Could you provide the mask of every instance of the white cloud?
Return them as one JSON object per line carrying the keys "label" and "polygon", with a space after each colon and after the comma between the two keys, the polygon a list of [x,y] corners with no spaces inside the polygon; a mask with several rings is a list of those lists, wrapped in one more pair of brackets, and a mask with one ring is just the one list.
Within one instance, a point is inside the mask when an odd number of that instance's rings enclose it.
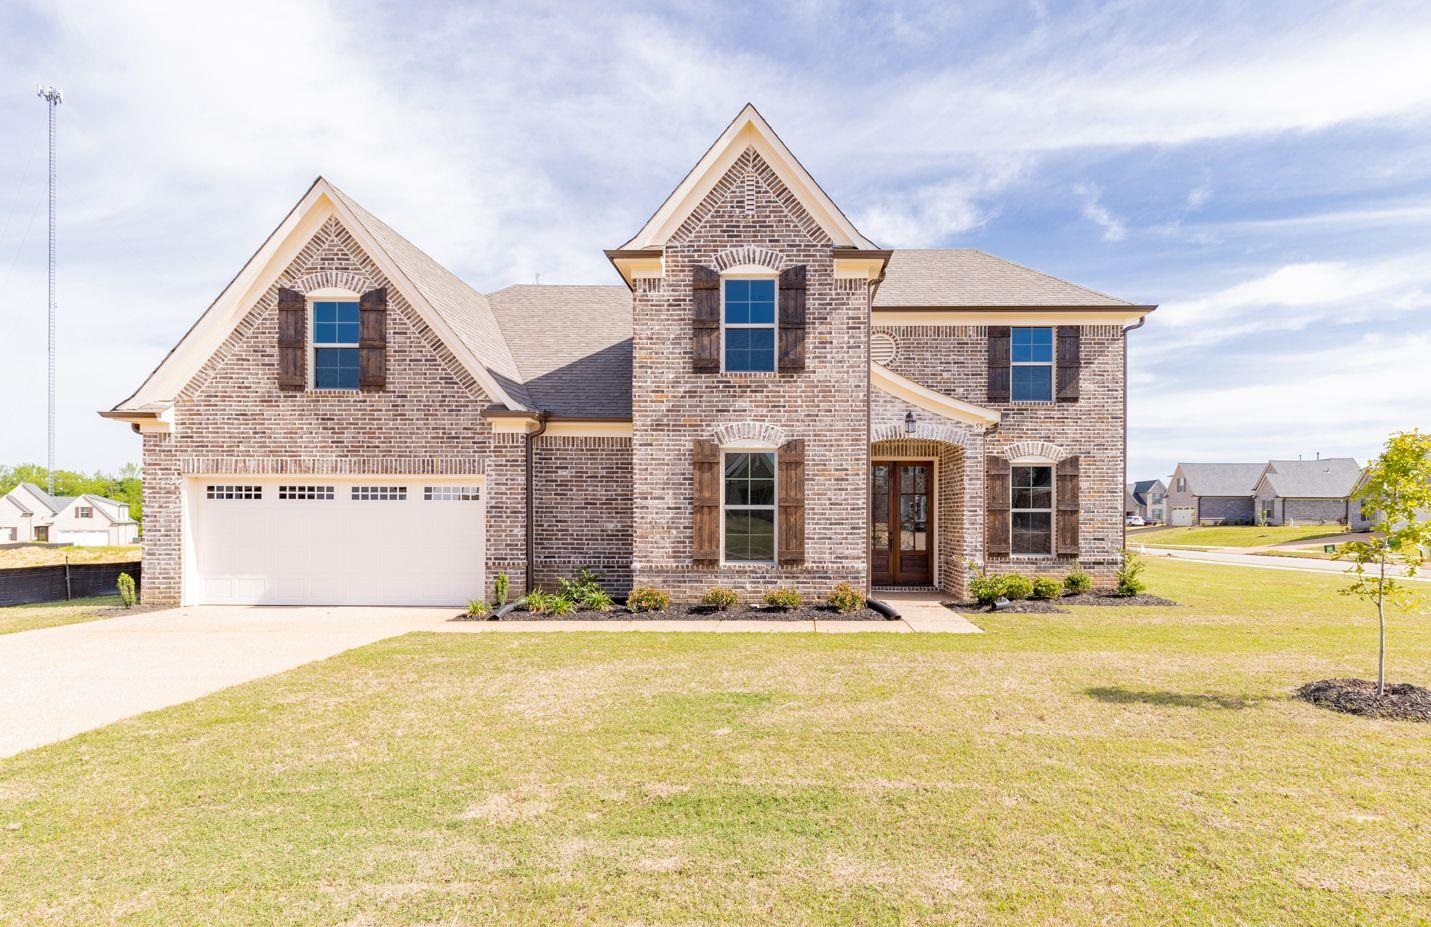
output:
{"label": "white cloud", "polygon": [[1083,183],[1075,186],[1074,191],[1082,200],[1080,212],[1083,217],[1098,226],[1102,231],[1103,240],[1111,242],[1121,241],[1127,237],[1127,228],[1125,220],[1113,213],[1100,202],[1101,192],[1097,186],[1092,184]]}
{"label": "white cloud", "polygon": [[882,197],[860,212],[856,224],[866,233],[882,243],[894,246],[932,246],[952,235],[981,227],[997,215],[998,207],[991,201],[1016,181],[1029,166],[1026,159],[1010,157],[990,160],[978,169],[961,176]]}

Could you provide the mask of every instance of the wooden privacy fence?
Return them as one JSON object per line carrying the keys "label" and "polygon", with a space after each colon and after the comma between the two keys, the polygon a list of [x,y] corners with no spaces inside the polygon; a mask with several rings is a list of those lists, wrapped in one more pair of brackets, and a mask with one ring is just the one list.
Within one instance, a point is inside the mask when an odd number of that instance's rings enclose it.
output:
{"label": "wooden privacy fence", "polygon": [[7,569],[0,569],[0,606],[59,601],[90,596],[116,594],[117,577],[122,573],[128,573],[135,581],[137,591],[142,580],[140,562],[115,563],[67,564]]}

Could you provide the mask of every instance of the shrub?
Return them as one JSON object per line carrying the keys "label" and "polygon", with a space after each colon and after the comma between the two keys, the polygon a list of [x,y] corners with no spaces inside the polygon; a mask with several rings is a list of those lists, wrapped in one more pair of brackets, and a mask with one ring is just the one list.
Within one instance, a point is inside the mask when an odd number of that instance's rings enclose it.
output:
{"label": "shrub", "polygon": [[563,578],[558,580],[558,594],[566,597],[575,602],[580,601],[583,597],[596,592],[602,592],[601,587],[594,573],[587,568],[583,567],[578,569],[577,573],[571,579]]}
{"label": "shrub", "polygon": [[580,608],[602,612],[609,611],[613,605],[612,597],[600,588],[593,590],[586,590],[575,602]]}
{"label": "shrub", "polygon": [[1033,593],[1033,583],[1026,577],[1016,574],[1010,574],[1003,577],[1004,584],[1003,595],[1011,601],[1018,601],[1028,599]]}
{"label": "shrub", "polygon": [[801,607],[803,603],[803,598],[797,589],[786,587],[778,587],[764,594],[763,601],[766,606],[783,610],[795,609]]}
{"label": "shrub", "polygon": [[132,577],[126,573],[121,573],[117,579],[117,590],[122,603],[125,608],[132,608],[136,606],[138,601],[135,583]]}
{"label": "shrub", "polygon": [[1005,577],[998,574],[990,574],[981,572],[970,580],[969,587],[970,593],[979,605],[992,605],[996,600],[1004,595]]}
{"label": "shrub", "polygon": [[539,588],[536,588],[526,596],[526,610],[536,614],[544,614],[551,611],[558,596],[545,592]]}
{"label": "shrub", "polygon": [[1066,594],[1071,595],[1087,594],[1093,587],[1093,579],[1091,575],[1075,564],[1074,569],[1067,576],[1064,581],[1064,590]]}
{"label": "shrub", "polygon": [[848,582],[841,582],[835,586],[826,598],[826,603],[840,613],[851,613],[857,611],[865,605],[865,596]]}
{"label": "shrub", "polygon": [[653,587],[634,587],[627,598],[627,606],[633,612],[661,611],[667,608],[671,602],[668,594]]}
{"label": "shrub", "polygon": [[1145,590],[1147,584],[1140,578],[1145,565],[1142,559],[1132,552],[1125,551],[1123,561],[1116,575],[1116,583],[1114,594],[1121,597],[1131,597],[1137,595]]}
{"label": "shrub", "polygon": [[1032,581],[1032,598],[1042,600],[1049,600],[1059,597],[1062,592],[1064,584],[1057,580],[1046,576],[1039,576]]}
{"label": "shrub", "polygon": [[710,607],[720,611],[724,611],[738,604],[738,594],[732,589],[717,586],[710,589],[701,597],[700,604]]}
{"label": "shrub", "polygon": [[495,599],[497,607],[504,607],[508,602],[510,581],[508,576],[505,572],[497,573],[495,580]]}
{"label": "shrub", "polygon": [[576,605],[571,599],[564,595],[558,595],[551,597],[549,613],[555,616],[559,616],[571,614],[576,609]]}
{"label": "shrub", "polygon": [[474,599],[467,602],[465,610],[465,616],[473,618],[478,618],[485,617],[490,614],[491,609],[486,602],[480,599]]}

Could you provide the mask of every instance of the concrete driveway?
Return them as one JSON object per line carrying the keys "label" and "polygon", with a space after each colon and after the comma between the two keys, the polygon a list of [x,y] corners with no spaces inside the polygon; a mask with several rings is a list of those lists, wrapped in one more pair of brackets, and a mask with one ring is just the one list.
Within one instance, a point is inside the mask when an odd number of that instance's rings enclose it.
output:
{"label": "concrete driveway", "polygon": [[187,701],[230,686],[280,672],[379,640],[417,630],[437,630],[459,610],[452,608],[257,608],[204,606],[175,609],[0,636],[0,758],[62,739],[133,715]]}

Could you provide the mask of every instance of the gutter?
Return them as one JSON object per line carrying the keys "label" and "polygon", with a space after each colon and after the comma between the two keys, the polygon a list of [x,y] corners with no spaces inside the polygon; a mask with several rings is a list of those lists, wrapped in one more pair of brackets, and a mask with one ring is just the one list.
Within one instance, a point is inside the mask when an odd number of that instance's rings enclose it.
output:
{"label": "gutter", "polygon": [[[1129,332],[1139,329],[1146,324],[1147,319],[1144,315],[1135,324],[1122,328],[1122,334],[1124,345],[1123,368],[1123,420],[1122,487],[1126,488],[1128,484],[1128,376],[1128,350],[1127,337]],[[1127,548],[1127,517],[1121,519],[1122,527],[1122,545],[1125,552]]]}
{"label": "gutter", "polygon": [[525,583],[525,590],[529,595],[534,589],[533,575],[534,569],[535,526],[534,465],[534,440],[545,432],[550,414],[543,409],[537,413],[538,428],[526,435],[525,446],[526,510],[526,526],[525,549],[526,554]]}

